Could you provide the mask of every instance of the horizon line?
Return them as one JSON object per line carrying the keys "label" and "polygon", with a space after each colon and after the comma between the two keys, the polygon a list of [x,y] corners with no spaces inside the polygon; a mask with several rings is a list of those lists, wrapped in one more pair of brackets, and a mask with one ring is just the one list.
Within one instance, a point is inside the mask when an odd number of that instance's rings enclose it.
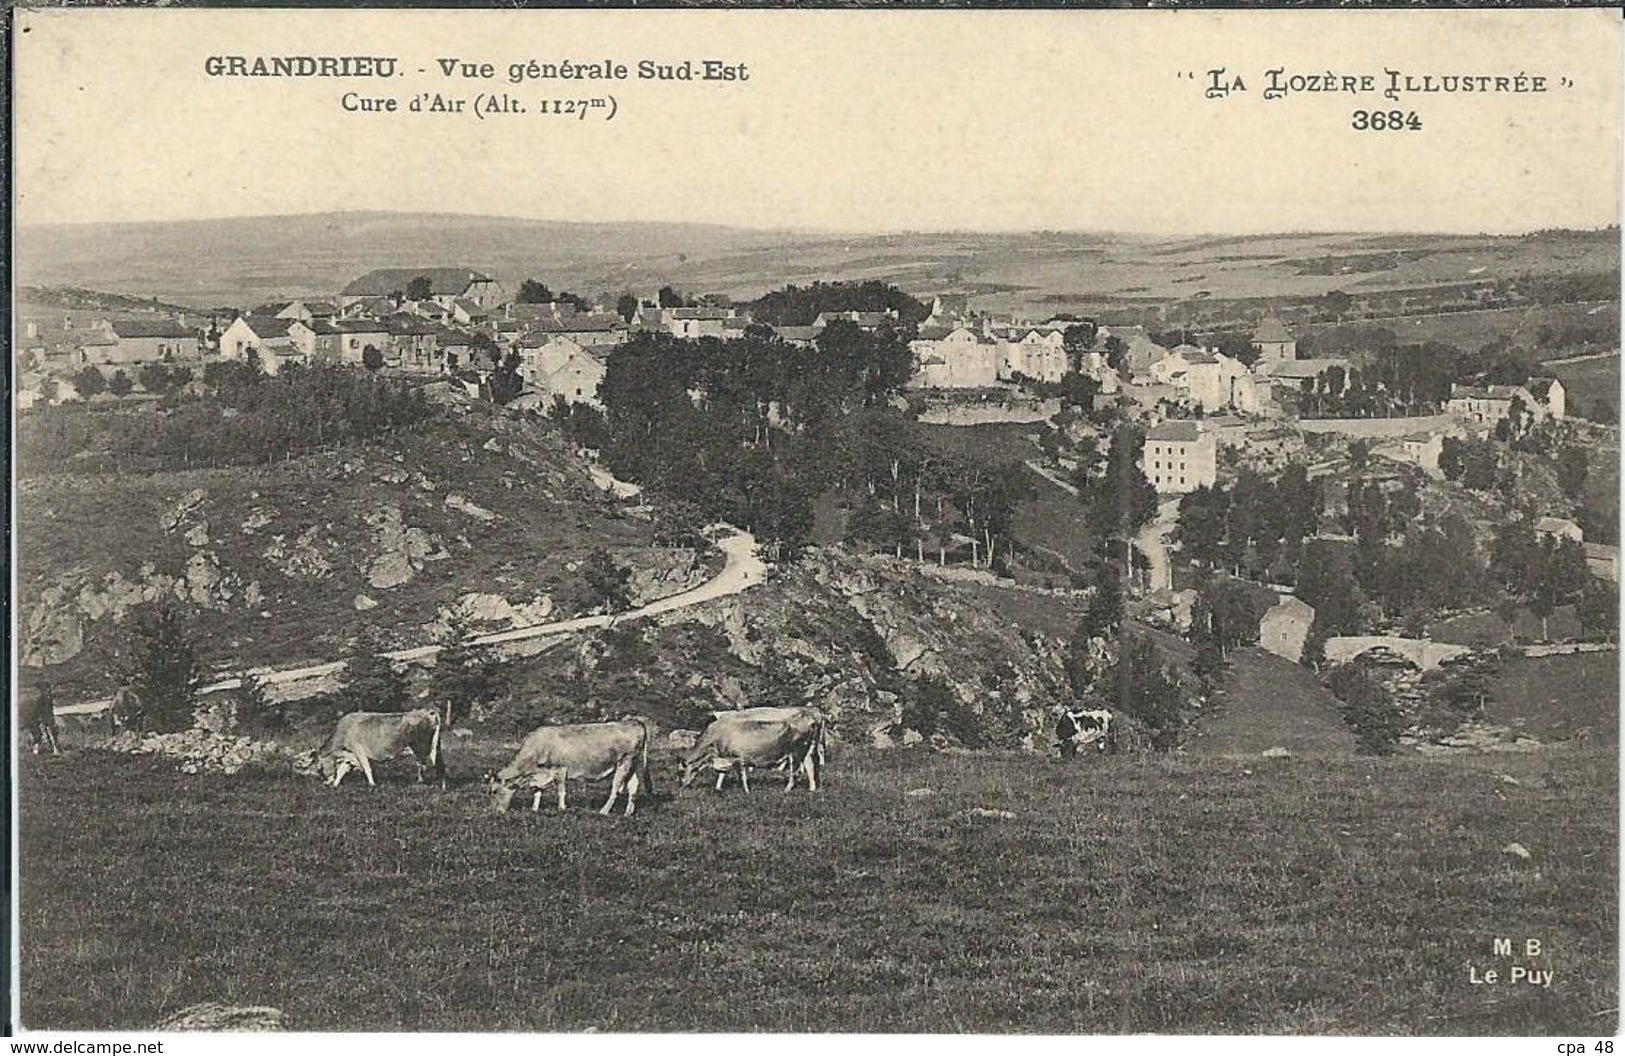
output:
{"label": "horizon line", "polygon": [[636,220],[566,219],[444,210],[406,210],[373,208],[228,215],[161,219],[109,219],[18,221],[17,231],[31,228],[115,226],[124,227],[311,219],[348,216],[425,217],[548,224],[579,227],[608,226],[656,226],[711,228],[768,235],[783,235],[826,238],[859,237],[871,238],[930,235],[1059,235],[1169,239],[1306,237],[1321,236],[1435,236],[1517,238],[1545,232],[1599,233],[1620,227],[1619,220],[1592,226],[1536,225],[1521,229],[1491,230],[1396,228],[1351,229],[1332,226],[1323,228],[1180,231],[1141,229],[1057,227],[919,227],[842,229],[813,227],[765,226],[710,220]]}

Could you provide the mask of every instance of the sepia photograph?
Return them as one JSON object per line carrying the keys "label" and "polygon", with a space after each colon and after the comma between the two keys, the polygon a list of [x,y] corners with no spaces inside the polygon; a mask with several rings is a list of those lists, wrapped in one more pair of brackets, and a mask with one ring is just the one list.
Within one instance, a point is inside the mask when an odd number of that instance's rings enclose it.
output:
{"label": "sepia photograph", "polygon": [[1619,1023],[1619,632],[1622,21],[1618,10],[444,10],[31,8],[12,12],[10,1032],[50,1039],[129,1034],[155,1053],[181,1032],[337,1034],[458,1032],[533,1053],[537,1034],[1206,1036],[1564,1038],[1571,1053],[1610,1053]]}

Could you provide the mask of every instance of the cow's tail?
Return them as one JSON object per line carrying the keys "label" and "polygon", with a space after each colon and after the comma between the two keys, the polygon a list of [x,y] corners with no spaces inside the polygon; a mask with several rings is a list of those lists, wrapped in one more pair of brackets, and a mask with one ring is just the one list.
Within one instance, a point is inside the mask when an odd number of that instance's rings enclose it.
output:
{"label": "cow's tail", "polygon": [[652,780],[652,772],[649,765],[649,743],[653,736],[653,731],[648,721],[641,718],[637,719],[644,732],[641,757],[641,767],[639,776],[643,787],[642,794],[652,796],[654,791]]}

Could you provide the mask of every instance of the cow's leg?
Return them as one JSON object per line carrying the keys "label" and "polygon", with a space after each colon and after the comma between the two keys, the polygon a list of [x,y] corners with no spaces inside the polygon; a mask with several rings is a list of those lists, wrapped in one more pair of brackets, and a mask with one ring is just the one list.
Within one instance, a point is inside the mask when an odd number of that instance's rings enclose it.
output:
{"label": "cow's leg", "polygon": [[623,790],[627,775],[627,761],[618,764],[612,774],[609,797],[601,808],[599,813],[606,816],[610,814],[616,800]]}
{"label": "cow's leg", "polygon": [[742,785],[745,793],[749,793],[748,773],[750,768],[749,764],[741,763],[739,767],[739,772]]}
{"label": "cow's leg", "polygon": [[331,783],[332,787],[337,788],[343,779],[351,769],[351,763],[346,759],[341,759],[336,762],[334,778]]}
{"label": "cow's leg", "polygon": [[561,768],[554,772],[556,782],[558,787],[557,808],[561,812],[565,810],[567,805],[567,780],[568,774],[567,770]]}
{"label": "cow's leg", "polygon": [[634,814],[636,800],[641,787],[641,781],[638,773],[635,769],[628,779],[626,788],[627,800],[624,815],[629,816]]}
{"label": "cow's leg", "polygon": [[50,753],[54,755],[60,754],[60,749],[56,730],[53,724],[46,727],[45,731]]}
{"label": "cow's leg", "polygon": [[783,792],[790,793],[794,787],[797,768],[793,757],[787,757],[781,761],[781,765],[787,770],[787,783]]}
{"label": "cow's leg", "polygon": [[368,782],[369,786],[376,787],[376,785],[370,764],[370,760],[365,754],[357,755],[357,759],[360,768]]}
{"label": "cow's leg", "polygon": [[724,769],[717,771],[717,776],[715,790],[718,794],[722,792],[726,776],[728,771]]}
{"label": "cow's leg", "polygon": [[801,767],[805,775],[809,791],[816,792],[817,788],[816,761],[813,752],[809,752],[804,758]]}

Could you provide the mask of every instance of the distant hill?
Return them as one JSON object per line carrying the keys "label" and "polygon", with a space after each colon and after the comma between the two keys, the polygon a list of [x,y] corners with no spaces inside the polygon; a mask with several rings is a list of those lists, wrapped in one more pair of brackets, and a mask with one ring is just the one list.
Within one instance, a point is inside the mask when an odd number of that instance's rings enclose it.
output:
{"label": "distant hill", "polygon": [[648,294],[668,283],[689,293],[720,293],[747,300],[791,282],[882,280],[924,299],[938,292],[970,292],[979,308],[1037,314],[1128,303],[1205,303],[1254,298],[1312,299],[1333,290],[1360,292],[1466,287],[1495,280],[1606,275],[1620,267],[1618,231],[1543,232],[1529,236],[1290,234],[1175,239],[1077,232],[840,234],[758,230],[685,223],[580,223],[455,215],[372,212],[154,223],[25,226],[18,229],[17,280],[21,284],[83,287],[207,307],[334,293],[357,275],[377,267],[451,265],[482,268],[513,290],[529,276],[590,297],[630,290]]}
{"label": "distant hill", "polygon": [[[454,264],[483,269],[515,291],[523,277],[544,277],[556,288],[571,288],[591,277],[609,291],[624,288],[615,268],[628,260],[644,262],[644,280],[667,261],[676,267],[686,258],[736,253],[794,240],[785,234],[696,224],[591,224],[440,214],[336,213],[177,222],[60,224],[19,227],[17,234],[17,282],[22,285],[87,287],[145,298],[154,296],[200,307],[256,303],[282,297],[331,295],[357,275],[379,267]],[[579,292],[598,294],[599,286],[583,286]]]}

